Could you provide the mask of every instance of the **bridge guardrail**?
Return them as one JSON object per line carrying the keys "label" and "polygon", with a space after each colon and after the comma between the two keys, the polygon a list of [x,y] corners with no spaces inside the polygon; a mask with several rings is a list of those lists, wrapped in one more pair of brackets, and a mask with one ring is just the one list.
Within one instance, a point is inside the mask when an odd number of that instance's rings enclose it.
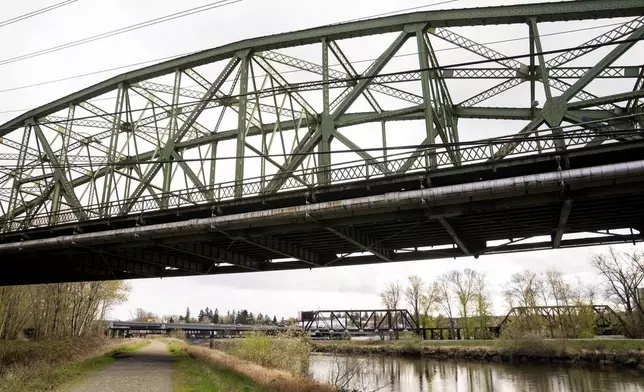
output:
{"label": "bridge guardrail", "polygon": [[[444,148],[427,148],[415,151],[411,157],[381,160],[385,157],[374,158],[374,161],[353,165],[343,163],[312,169],[302,169],[277,175],[269,175],[245,179],[240,184],[234,181],[219,183],[211,189],[188,189],[152,196],[143,196],[136,199],[126,199],[103,204],[87,205],[81,212],[87,217],[83,221],[130,215],[144,212],[209,203],[218,203],[225,200],[240,199],[251,196],[263,196],[289,190],[302,189],[315,189],[318,175],[329,175],[331,184],[336,184],[361,179],[367,180],[419,172],[424,172],[486,161],[502,160],[506,155],[517,156],[542,155],[556,152],[556,139],[547,130],[548,135],[536,133],[535,136],[521,139],[515,143],[507,138],[486,141],[479,145],[463,147],[449,151]],[[0,230],[6,233],[79,221],[80,210],[68,208],[54,214],[47,212],[11,219],[7,224],[0,220]],[[595,130],[584,129],[564,133],[563,138],[566,149],[583,147],[598,137],[612,138],[610,133],[604,132],[600,134]],[[277,191],[270,191],[265,188],[272,181],[284,181]],[[455,164],[449,156],[452,151],[460,160]],[[241,196],[235,198],[235,189],[241,185],[242,189]],[[510,151],[505,150],[510,142],[514,146]],[[388,156],[401,156],[407,152]]]}

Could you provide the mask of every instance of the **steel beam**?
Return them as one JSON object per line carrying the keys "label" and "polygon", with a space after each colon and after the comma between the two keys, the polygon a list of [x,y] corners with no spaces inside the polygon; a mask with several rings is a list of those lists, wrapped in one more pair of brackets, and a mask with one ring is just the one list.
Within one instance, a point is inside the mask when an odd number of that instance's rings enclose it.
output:
{"label": "steel beam", "polygon": [[448,27],[524,23],[529,17],[536,17],[538,22],[547,22],[635,16],[641,16],[644,12],[644,7],[640,0],[591,0],[593,1],[531,4],[477,8],[440,10],[393,16],[314,28],[296,32],[268,36],[255,39],[241,41],[213,49],[207,50],[125,73],[28,112],[0,126],[0,136],[20,127],[30,118],[46,116],[68,107],[71,103],[86,101],[113,90],[124,80],[131,84],[173,72],[178,68],[185,69],[229,58],[239,51],[251,48],[256,51],[272,50],[297,45],[305,45],[319,42],[319,37],[325,37],[330,40],[339,40],[347,38],[401,31],[408,25],[418,23],[431,23],[432,28]]}
{"label": "steel beam", "polygon": [[285,257],[294,259],[312,267],[321,267],[321,257],[313,252],[299,247],[294,244],[285,242],[271,238],[269,239],[255,239],[217,229],[217,231],[223,234],[231,240],[244,242],[248,244]]}
{"label": "steel beam", "polygon": [[563,203],[561,210],[559,221],[555,235],[553,239],[553,247],[558,249],[561,245],[562,237],[566,230],[567,221],[571,211],[572,207],[572,200],[567,198]]}
{"label": "steel beam", "polygon": [[454,241],[455,244],[462,250],[465,255],[470,255],[472,254],[470,250],[461,237],[457,233],[453,226],[447,219],[442,217],[438,217],[437,220]]}
{"label": "steel beam", "polygon": [[357,98],[365,92],[365,90],[371,82],[370,78],[376,76],[384,67],[395,54],[402,47],[409,37],[409,33],[404,31],[403,30],[381,56],[372,63],[362,75],[363,79],[360,79],[357,84],[353,87],[349,93],[339,104],[331,115],[333,121],[337,121],[348,109],[353,104]]}
{"label": "steel beam", "polygon": [[371,239],[354,227],[340,228],[335,228],[328,226],[324,226],[324,229],[332,233],[362,250],[363,251],[371,253],[375,256],[384,261],[389,262],[391,261],[392,252],[384,248]]}

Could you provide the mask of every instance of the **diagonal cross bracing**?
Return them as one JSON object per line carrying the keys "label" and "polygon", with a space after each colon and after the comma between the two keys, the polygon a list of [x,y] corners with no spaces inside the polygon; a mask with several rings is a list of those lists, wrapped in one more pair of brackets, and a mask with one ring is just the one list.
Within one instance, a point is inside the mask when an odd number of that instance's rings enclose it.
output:
{"label": "diagonal cross bracing", "polygon": [[391,256],[392,252],[375,243],[364,234],[354,227],[340,228],[335,228],[328,226],[324,226],[324,229],[332,233],[357,247],[362,251],[369,252],[380,259],[387,262],[391,262]]}
{"label": "diagonal cross bracing", "polygon": [[456,231],[452,225],[447,219],[442,217],[438,217],[437,220],[454,241],[457,246],[462,250],[465,255],[472,255],[471,251],[460,236],[458,235]]}
{"label": "diagonal cross bracing", "polygon": [[370,78],[377,75],[395,54],[403,45],[409,37],[409,33],[405,32],[401,32],[391,45],[385,50],[379,58],[372,63],[362,75],[364,79],[359,80],[357,84],[353,87],[349,93],[335,109],[331,116],[334,121],[337,121],[348,109],[365,90],[371,82]]}
{"label": "diagonal cross bracing", "polygon": [[55,167],[54,172],[54,180],[61,185],[63,191],[63,195],[80,221],[87,218],[82,206],[74,191],[73,187],[67,179],[62,166],[55,155],[47,139],[43,133],[40,127],[37,123],[33,123],[33,129],[51,164]]}
{"label": "diagonal cross bracing", "polygon": [[[159,159],[163,161],[168,160],[172,155],[175,150],[176,143],[181,141],[188,131],[194,124],[197,118],[206,107],[208,103],[230,75],[236,67],[240,61],[240,57],[234,56],[228,63],[215,82],[211,85],[209,89],[184,122],[181,127],[173,137],[167,141],[160,154]],[[141,196],[142,192],[162,168],[163,163],[157,163],[148,169],[140,183],[129,198],[131,200],[122,207],[120,214],[127,214],[135,203],[137,198]]]}

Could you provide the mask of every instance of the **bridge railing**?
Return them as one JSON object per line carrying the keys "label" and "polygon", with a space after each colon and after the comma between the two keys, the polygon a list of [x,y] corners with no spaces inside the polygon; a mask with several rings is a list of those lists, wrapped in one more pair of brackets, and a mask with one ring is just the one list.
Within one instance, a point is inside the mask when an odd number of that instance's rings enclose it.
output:
{"label": "bridge railing", "polygon": [[[418,173],[484,162],[493,162],[501,160],[508,156],[519,156],[549,154],[555,153],[557,139],[551,135],[551,131],[543,131],[532,136],[517,140],[511,149],[507,148],[512,139],[504,138],[472,142],[470,147],[467,143],[462,143],[449,151],[444,147],[419,149],[412,153],[408,152],[375,158],[361,163],[347,162],[309,169],[300,169],[292,172],[245,179],[240,183],[233,181],[219,183],[206,189],[192,188],[149,196],[114,201],[104,204],[92,204],[85,206],[81,210],[74,208],[61,209],[57,213],[47,212],[32,214],[28,212],[19,217],[14,217],[6,224],[0,218],[0,230],[11,232],[26,230],[31,228],[52,226],[80,221],[78,216],[83,216],[83,220],[97,220],[151,211],[197,205],[209,203],[214,204],[227,200],[256,196],[264,196],[280,192],[299,189],[315,189],[318,175],[328,175],[332,184],[377,178],[398,176],[410,173]],[[563,137],[566,148],[570,149],[583,147],[598,137],[597,131],[585,129],[566,132]],[[267,188],[269,183],[283,181],[277,192]],[[235,189],[241,185],[242,195],[235,197]],[[455,163],[451,160],[454,154],[459,160]],[[610,134],[602,133],[602,137],[611,138]],[[39,188],[37,192],[44,192]]]}

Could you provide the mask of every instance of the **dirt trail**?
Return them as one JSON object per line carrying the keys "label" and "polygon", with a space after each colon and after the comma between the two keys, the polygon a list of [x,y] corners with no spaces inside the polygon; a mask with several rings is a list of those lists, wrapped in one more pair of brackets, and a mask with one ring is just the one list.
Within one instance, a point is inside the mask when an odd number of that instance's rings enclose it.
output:
{"label": "dirt trail", "polygon": [[149,346],[132,353],[122,354],[118,361],[108,367],[72,389],[72,392],[137,392],[142,391],[165,392],[173,392],[173,386],[172,375],[176,358],[168,352],[165,344],[158,341],[153,340]]}

